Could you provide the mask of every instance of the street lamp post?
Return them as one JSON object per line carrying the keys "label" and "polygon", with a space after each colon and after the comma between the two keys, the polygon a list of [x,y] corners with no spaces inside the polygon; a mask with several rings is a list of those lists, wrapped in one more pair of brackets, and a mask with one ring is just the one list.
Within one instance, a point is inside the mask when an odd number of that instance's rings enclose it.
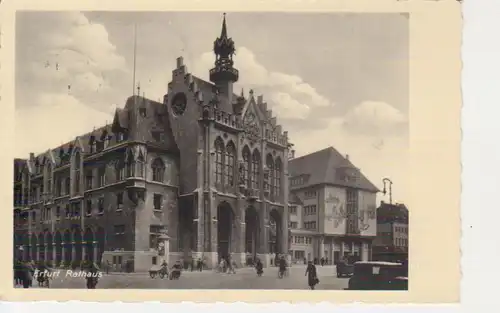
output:
{"label": "street lamp post", "polygon": [[385,178],[382,180],[384,185],[383,191],[382,191],[385,196],[387,192],[386,185],[388,185],[389,201],[390,204],[392,204],[392,186],[393,182],[388,178]]}

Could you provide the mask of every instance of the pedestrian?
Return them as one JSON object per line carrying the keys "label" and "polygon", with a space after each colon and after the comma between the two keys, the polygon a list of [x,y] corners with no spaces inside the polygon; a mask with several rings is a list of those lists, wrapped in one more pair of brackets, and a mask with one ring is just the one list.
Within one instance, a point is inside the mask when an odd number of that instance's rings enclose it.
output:
{"label": "pedestrian", "polygon": [[310,260],[306,269],[305,276],[308,276],[308,284],[311,290],[313,290],[315,289],[315,285],[319,283],[319,278],[318,280],[316,267]]}
{"label": "pedestrian", "polygon": [[257,275],[260,277],[263,273],[263,265],[260,259],[258,258],[257,258],[255,267],[257,272]]}
{"label": "pedestrian", "polygon": [[277,266],[279,266],[279,277],[281,278],[286,275],[285,274],[287,269],[287,264],[285,259],[283,255],[279,260]]}
{"label": "pedestrian", "polygon": [[87,265],[87,273],[86,277],[87,285],[87,289],[95,289],[96,286],[98,282],[99,274],[99,267],[93,262],[88,260]]}
{"label": "pedestrian", "polygon": [[191,272],[193,272],[195,267],[195,258],[192,257],[191,260]]}
{"label": "pedestrian", "polygon": [[198,268],[199,272],[202,272],[203,268],[203,262],[201,258],[199,258],[198,261]]}
{"label": "pedestrian", "polygon": [[236,262],[229,257],[228,256],[227,265],[227,273],[230,274],[236,274],[235,270]]}
{"label": "pedestrian", "polygon": [[109,274],[109,271],[111,267],[111,264],[109,260],[107,260],[106,263],[105,267],[106,273],[107,274]]}
{"label": "pedestrian", "polygon": [[21,262],[20,269],[20,277],[23,288],[29,288],[33,285],[32,284],[34,269],[30,263],[31,262]]}

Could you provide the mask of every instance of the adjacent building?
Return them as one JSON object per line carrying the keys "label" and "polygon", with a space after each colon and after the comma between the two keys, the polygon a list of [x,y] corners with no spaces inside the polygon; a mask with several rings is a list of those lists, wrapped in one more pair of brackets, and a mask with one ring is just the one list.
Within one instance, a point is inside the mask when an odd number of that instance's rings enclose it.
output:
{"label": "adjacent building", "polygon": [[343,156],[334,147],[330,147],[301,157],[290,159],[289,168],[291,201],[289,209],[291,236],[292,241],[290,254],[297,261],[325,258],[329,263],[333,263],[346,256],[356,260],[371,260],[372,242],[377,233],[376,214],[376,194],[378,190],[350,161],[348,156]]}
{"label": "adjacent building", "polygon": [[165,259],[170,263],[179,259],[203,258],[208,266],[213,266],[222,257],[231,257],[241,264],[258,257],[267,265],[273,253],[285,253],[289,251],[288,212],[288,155],[291,146],[287,132],[283,130],[262,96],[233,92],[233,85],[240,76],[234,65],[235,42],[228,36],[225,16],[220,36],[213,42],[214,66],[209,72],[210,83],[191,74],[180,56],[162,103],[140,97],[140,90],[126,101],[124,108],[117,108],[112,123],[80,135],[72,141],[43,153],[14,161],[14,245],[23,258],[68,264],[88,259],[98,262],[106,260],[119,267],[127,263],[135,270],[145,270]]}
{"label": "adjacent building", "polygon": [[373,257],[375,260],[390,261],[402,261],[408,259],[409,237],[409,229],[408,225],[409,220],[408,209],[404,204],[394,204],[386,203],[382,201],[380,205],[377,209],[377,236],[373,244]]}

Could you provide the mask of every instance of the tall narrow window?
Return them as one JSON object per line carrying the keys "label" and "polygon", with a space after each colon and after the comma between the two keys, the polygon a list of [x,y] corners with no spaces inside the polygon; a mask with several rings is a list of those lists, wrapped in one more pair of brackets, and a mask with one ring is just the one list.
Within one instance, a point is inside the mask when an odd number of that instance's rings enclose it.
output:
{"label": "tall narrow window", "polygon": [[98,170],[98,187],[102,187],[105,186],[106,182],[105,167],[106,166],[100,166]]}
{"label": "tall narrow window", "polygon": [[79,193],[80,182],[80,178],[81,160],[81,156],[80,152],[76,152],[75,154],[75,158],[74,160],[75,164],[74,169],[75,167],[74,178],[74,189],[75,193]]}
{"label": "tall narrow window", "polygon": [[154,194],[153,201],[153,209],[156,211],[160,211],[162,210],[162,206],[163,198],[161,194]]}
{"label": "tall narrow window", "polygon": [[164,178],[165,168],[163,161],[162,162],[161,158],[156,158],[153,162],[151,166],[152,168],[152,180],[156,182],[164,182]]}
{"label": "tall narrow window", "polygon": [[225,163],[225,170],[226,182],[228,186],[233,186],[234,184],[234,172],[235,152],[235,148],[232,142],[231,142],[226,146]]}
{"label": "tall narrow window", "polygon": [[98,212],[99,214],[103,214],[104,212],[104,197],[100,197],[98,200]]}
{"label": "tall narrow window", "polygon": [[87,199],[86,202],[86,214],[87,216],[91,216],[92,214],[92,201],[91,199]]}
{"label": "tall narrow window", "polygon": [[274,178],[275,172],[275,166],[273,158],[271,154],[268,154],[266,158],[266,164],[268,168],[269,173],[268,182],[269,185],[268,188],[272,197],[274,196],[275,188],[274,186],[275,182]]}
{"label": "tall narrow window", "polygon": [[135,175],[135,161],[133,153],[129,150],[127,153],[126,163],[127,171],[127,177],[134,177]]}
{"label": "tall narrow window", "polygon": [[251,172],[252,170],[251,178],[251,182],[252,188],[257,189],[259,189],[260,168],[260,155],[258,151],[256,150],[255,149],[252,155],[252,165]]}
{"label": "tall narrow window", "polygon": [[66,195],[70,193],[70,185],[71,187],[70,181],[71,183],[70,177],[66,177],[65,180],[65,193]]}
{"label": "tall narrow window", "polygon": [[123,209],[123,192],[118,192],[116,195],[116,210],[119,211]]}
{"label": "tall narrow window", "polygon": [[137,159],[137,164],[136,162],[137,168],[136,176],[139,177],[144,177],[144,158],[142,154],[143,153],[140,153]]}
{"label": "tall narrow window", "polygon": [[101,139],[103,149],[104,149],[108,148],[109,144],[109,139],[108,132],[105,130],[104,130],[100,138],[100,141]]}
{"label": "tall narrow window", "polygon": [[123,160],[118,160],[115,166],[115,170],[116,180],[117,182],[122,181],[125,177],[125,166]]}
{"label": "tall narrow window", "polygon": [[88,170],[86,173],[86,189],[89,190],[93,188],[93,175],[92,170]]}
{"label": "tall narrow window", "polygon": [[275,183],[274,182],[275,191],[274,193],[276,197],[281,195],[281,178],[282,164],[280,158],[278,158],[275,163],[275,172],[274,177]]}
{"label": "tall narrow window", "polygon": [[94,136],[92,136],[94,135],[90,136],[89,142],[89,146],[90,152],[91,154],[96,152],[96,141]]}
{"label": "tall narrow window", "polygon": [[223,161],[224,145],[222,139],[218,138],[215,142],[215,154],[216,152],[215,169],[216,183],[218,184],[222,184],[223,182],[223,169],[224,165]]}
{"label": "tall narrow window", "polygon": [[246,186],[249,187],[250,187],[250,179],[249,174],[251,166],[251,159],[250,152],[247,146],[245,146],[245,147],[243,150],[243,167],[244,165],[243,172],[243,180]]}

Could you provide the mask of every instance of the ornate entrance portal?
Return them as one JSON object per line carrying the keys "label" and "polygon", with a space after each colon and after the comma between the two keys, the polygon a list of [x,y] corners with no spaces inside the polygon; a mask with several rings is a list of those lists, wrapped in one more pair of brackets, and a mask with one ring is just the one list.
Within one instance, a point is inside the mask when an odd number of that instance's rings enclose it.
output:
{"label": "ornate entrance portal", "polygon": [[219,261],[222,258],[229,258],[231,251],[231,246],[232,232],[234,221],[234,214],[230,205],[226,202],[221,202],[218,207],[218,211],[217,217],[218,223],[217,228],[218,240],[217,244]]}

